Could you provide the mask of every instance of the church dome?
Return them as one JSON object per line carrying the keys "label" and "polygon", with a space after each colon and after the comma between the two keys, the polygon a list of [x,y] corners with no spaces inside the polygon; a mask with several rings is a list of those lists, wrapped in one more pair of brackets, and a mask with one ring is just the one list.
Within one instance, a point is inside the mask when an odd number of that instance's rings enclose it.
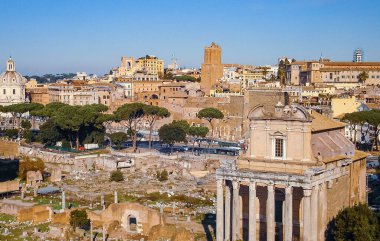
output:
{"label": "church dome", "polygon": [[0,86],[10,85],[12,86],[16,86],[21,85],[19,86],[25,85],[27,81],[25,77],[24,77],[19,73],[15,71],[15,67],[14,62],[11,58],[7,61],[7,66],[6,71],[0,74]]}

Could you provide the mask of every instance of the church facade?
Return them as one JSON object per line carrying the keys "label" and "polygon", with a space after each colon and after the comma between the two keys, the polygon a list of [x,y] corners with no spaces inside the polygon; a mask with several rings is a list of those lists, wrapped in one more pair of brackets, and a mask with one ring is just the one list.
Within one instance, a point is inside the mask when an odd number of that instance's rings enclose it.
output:
{"label": "church facade", "polygon": [[14,104],[27,102],[26,101],[25,86],[27,81],[25,77],[23,77],[20,73],[16,72],[15,67],[15,63],[10,57],[7,62],[6,71],[0,74],[0,105],[4,106]]}
{"label": "church facade", "polygon": [[312,241],[325,240],[325,233],[327,225],[341,209],[360,203],[366,202],[366,154],[356,150],[353,144],[344,137],[344,124],[329,119],[315,112],[309,112],[299,105],[285,106],[280,102],[271,109],[267,106],[259,105],[253,108],[248,115],[250,123],[250,140],[248,152],[237,160],[223,165],[216,172],[217,184],[217,241],[235,241],[240,240],[259,241],[273,241],[278,240],[291,241],[295,240]]}

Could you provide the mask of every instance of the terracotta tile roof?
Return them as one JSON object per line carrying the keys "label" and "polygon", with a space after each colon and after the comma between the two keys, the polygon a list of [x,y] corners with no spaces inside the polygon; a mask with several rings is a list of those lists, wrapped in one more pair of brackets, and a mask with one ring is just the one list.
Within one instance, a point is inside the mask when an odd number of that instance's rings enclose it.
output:
{"label": "terracotta tile roof", "polygon": [[355,154],[352,158],[353,162],[354,161],[358,160],[363,159],[369,156],[371,154],[362,151],[356,150],[355,149]]}
{"label": "terracotta tile roof", "polygon": [[323,63],[326,67],[329,66],[380,66],[380,62],[323,62]]}
{"label": "terracotta tile roof", "polygon": [[380,103],[366,103],[365,105],[370,109],[380,109]]}
{"label": "terracotta tile roof", "polygon": [[339,122],[331,119],[320,114],[315,111],[311,111],[312,122],[311,126],[312,132],[319,132],[327,130],[338,129],[344,128],[346,125],[345,123]]}

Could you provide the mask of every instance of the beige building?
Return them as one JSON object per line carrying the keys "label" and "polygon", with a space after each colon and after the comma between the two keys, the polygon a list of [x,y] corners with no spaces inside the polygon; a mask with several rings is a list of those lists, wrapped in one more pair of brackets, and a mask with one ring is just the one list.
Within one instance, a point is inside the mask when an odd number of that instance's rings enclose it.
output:
{"label": "beige building", "polygon": [[262,241],[287,240],[320,241],[325,240],[325,232],[328,222],[343,208],[366,202],[366,154],[355,150],[354,145],[344,137],[344,130],[345,124],[331,120],[315,112],[310,113],[299,105],[285,106],[280,102],[270,108],[259,105],[251,109],[248,115],[250,126],[250,141],[248,151],[236,161],[224,163],[217,171],[217,241],[232,240],[258,240]]}
{"label": "beige building", "polygon": [[286,82],[296,85],[309,83],[313,84],[318,83],[327,83],[337,85],[352,87],[358,86],[360,83],[358,76],[363,71],[368,73],[369,77],[365,82],[366,85],[375,85],[380,84],[380,62],[333,62],[322,59],[318,61],[303,61],[293,62],[286,66]]}
{"label": "beige building", "polygon": [[49,101],[48,86],[45,84],[40,84],[35,80],[37,79],[30,79],[26,84],[26,92],[30,99],[30,102],[35,103],[39,103],[45,105],[49,103]]}
{"label": "beige building", "polygon": [[109,107],[116,101],[124,98],[124,90],[113,84],[105,83],[99,83],[89,84],[84,81],[62,81],[62,82],[49,85],[48,88],[49,102],[60,102],[71,105],[84,105],[99,104],[103,104]]}
{"label": "beige building", "polygon": [[223,65],[221,62],[221,47],[217,45],[214,41],[211,45],[212,46],[205,47],[204,54],[204,63],[202,64],[201,71],[201,88],[204,92],[206,96],[210,96],[210,90],[215,88],[215,86],[219,79],[223,78]]}
{"label": "beige building", "polygon": [[139,69],[144,71],[148,74],[163,76],[164,72],[164,60],[161,60],[154,56],[146,55],[145,57],[141,57],[138,59],[137,59],[136,63]]}
{"label": "beige building", "polygon": [[359,106],[363,103],[361,102],[356,100],[355,96],[348,96],[350,97],[332,98],[331,101],[332,116],[333,118],[342,117],[344,114],[349,113],[350,113],[358,111]]}

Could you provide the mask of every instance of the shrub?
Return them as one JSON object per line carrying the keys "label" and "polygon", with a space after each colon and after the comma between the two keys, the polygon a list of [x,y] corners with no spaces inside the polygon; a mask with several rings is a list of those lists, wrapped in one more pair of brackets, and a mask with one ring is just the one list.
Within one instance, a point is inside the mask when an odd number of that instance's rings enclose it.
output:
{"label": "shrub", "polygon": [[73,210],[70,214],[70,224],[74,229],[77,227],[85,229],[89,229],[88,228],[90,224],[90,220],[88,218],[86,211],[83,209],[79,210],[79,209],[77,210]]}
{"label": "shrub", "polygon": [[161,173],[158,171],[156,172],[156,176],[159,181],[164,182],[162,181],[167,181],[168,179],[168,173],[166,169],[164,169]]}
{"label": "shrub", "polygon": [[29,171],[39,171],[42,173],[45,168],[45,166],[43,160],[38,158],[34,160],[32,160],[28,157],[22,157],[22,159],[19,164],[19,171],[18,175],[21,180],[25,180],[26,178],[26,173]]}
{"label": "shrub", "polygon": [[8,129],[5,131],[5,135],[10,138],[15,138],[15,137],[17,138],[19,131],[18,129]]}
{"label": "shrub", "polygon": [[112,181],[119,182],[124,180],[124,176],[122,172],[119,170],[115,170],[117,171],[112,171],[110,175],[110,181]]}

